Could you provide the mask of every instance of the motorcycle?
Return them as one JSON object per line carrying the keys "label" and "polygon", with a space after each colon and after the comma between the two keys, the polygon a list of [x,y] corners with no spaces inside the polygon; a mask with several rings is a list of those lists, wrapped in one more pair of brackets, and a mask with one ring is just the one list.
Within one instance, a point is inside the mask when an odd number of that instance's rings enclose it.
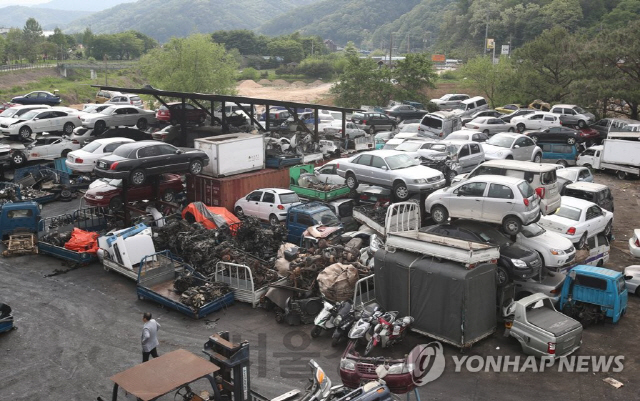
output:
{"label": "motorcycle", "polygon": [[410,316],[406,316],[397,320],[397,312],[393,312],[386,312],[378,318],[378,323],[374,326],[373,334],[365,349],[364,355],[367,356],[375,346],[379,344],[384,348],[386,348],[401,342],[406,334],[407,330],[413,322],[414,318]]}
{"label": "motorcycle", "polygon": [[314,338],[320,336],[323,330],[331,329],[335,327],[334,322],[336,316],[341,305],[341,303],[336,303],[335,305],[324,299],[323,304],[323,308],[314,319],[314,326],[311,331],[311,337]]}
{"label": "motorcycle", "polygon": [[352,390],[342,385],[331,386],[331,381],[318,364],[314,360],[310,360],[309,365],[311,369],[313,378],[310,381],[310,385],[307,390],[301,401],[392,401],[393,399],[390,391],[383,379],[388,373],[386,366],[380,366],[375,370],[378,376],[378,380],[371,381],[356,389]]}
{"label": "motorcycle", "polygon": [[380,307],[377,303],[374,303],[366,306],[363,310],[358,319],[353,325],[348,334],[349,339],[365,344],[370,340],[372,335],[373,323],[378,321],[378,319],[383,313]]}
{"label": "motorcycle", "polygon": [[355,321],[356,321],[355,315],[355,311],[352,306],[351,302],[347,301],[343,301],[341,305],[333,322],[335,329],[332,335],[332,342],[331,344],[333,348],[339,344],[343,337],[346,337]]}

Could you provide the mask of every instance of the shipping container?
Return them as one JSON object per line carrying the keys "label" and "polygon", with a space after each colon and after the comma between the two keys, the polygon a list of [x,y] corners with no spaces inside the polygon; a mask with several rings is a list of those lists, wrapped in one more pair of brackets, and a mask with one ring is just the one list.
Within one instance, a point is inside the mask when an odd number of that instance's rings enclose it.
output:
{"label": "shipping container", "polygon": [[265,165],[265,153],[263,136],[243,133],[239,133],[194,139],[194,147],[205,152],[209,157],[209,163],[203,170],[203,174],[215,177],[223,177],[246,172],[264,169]]}
{"label": "shipping container", "polygon": [[245,196],[252,191],[261,188],[279,188],[288,189],[290,183],[289,172],[289,168],[277,169],[265,169],[253,172],[235,175],[230,177],[218,178],[202,175],[195,176],[187,175],[187,198],[189,202],[199,201],[209,206],[220,206],[232,211],[237,200]]}

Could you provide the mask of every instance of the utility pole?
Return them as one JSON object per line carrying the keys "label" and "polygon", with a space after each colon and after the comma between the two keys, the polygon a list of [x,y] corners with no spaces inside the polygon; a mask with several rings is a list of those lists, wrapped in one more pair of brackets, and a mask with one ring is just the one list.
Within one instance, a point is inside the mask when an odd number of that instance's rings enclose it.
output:
{"label": "utility pole", "polygon": [[407,53],[410,53],[410,35],[408,32],[407,37]]}
{"label": "utility pole", "polygon": [[108,76],[107,69],[107,56],[105,53],[103,57],[104,61],[105,79],[105,86],[108,86],[108,81],[107,74]]}
{"label": "utility pole", "polygon": [[487,49],[488,30],[489,24],[489,12],[487,9],[486,17],[486,21],[485,36],[483,46],[483,55],[486,55]]}
{"label": "utility pole", "polygon": [[392,63],[392,59],[393,41],[393,35],[394,33],[392,31],[390,39],[389,57],[389,67],[391,70]]}
{"label": "utility pole", "polygon": [[314,51],[314,41],[312,38],[311,45],[311,54],[313,57]]}

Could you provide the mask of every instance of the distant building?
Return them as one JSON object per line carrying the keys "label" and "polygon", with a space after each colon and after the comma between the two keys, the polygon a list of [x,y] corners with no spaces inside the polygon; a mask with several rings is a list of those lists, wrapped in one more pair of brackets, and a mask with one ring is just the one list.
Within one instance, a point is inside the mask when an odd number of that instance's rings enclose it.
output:
{"label": "distant building", "polygon": [[327,39],[323,41],[325,45],[330,52],[335,52],[338,50],[338,46],[330,39]]}
{"label": "distant building", "polygon": [[10,28],[0,28],[0,35],[5,36],[7,35],[10,30]]}

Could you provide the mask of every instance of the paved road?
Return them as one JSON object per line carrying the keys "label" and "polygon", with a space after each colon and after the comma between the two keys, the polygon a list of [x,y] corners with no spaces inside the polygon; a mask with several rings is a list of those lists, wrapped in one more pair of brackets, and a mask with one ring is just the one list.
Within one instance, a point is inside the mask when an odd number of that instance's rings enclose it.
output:
{"label": "paved road", "polygon": [[[109,376],[141,361],[139,340],[142,312],[151,311],[161,324],[159,353],[184,348],[199,354],[203,344],[214,330],[208,320],[194,320],[161,308],[151,302],[138,300],[135,293],[135,282],[114,273],[107,273],[97,264],[49,277],[44,277],[58,269],[66,269],[58,259],[34,255],[0,260],[0,299],[13,307],[18,330],[0,335],[0,400],[88,400],[100,395],[108,398],[111,388]],[[452,357],[473,356],[519,356],[521,352],[515,341],[502,336],[502,330],[475,346],[465,355],[450,346],[445,346],[446,370],[443,376],[420,390],[422,400],[540,400],[544,399],[573,400],[621,400],[640,399],[640,376],[638,367],[639,299],[631,295],[629,311],[619,324],[593,327],[585,331],[583,346],[576,355],[625,355],[624,370],[619,373],[559,373],[554,369],[539,373],[455,372]],[[290,327],[277,324],[272,313],[243,304],[236,304],[209,317],[221,317],[216,330],[229,330],[235,340],[246,339],[251,343],[252,386],[268,396],[276,396],[294,387],[302,389],[308,376],[306,361],[312,357],[325,367],[332,380],[339,382],[337,370],[342,349],[332,349],[328,337],[311,340],[308,334],[310,326]],[[638,181],[615,185],[616,214],[636,210]],[[404,345],[392,349],[388,355],[401,356],[416,344],[429,341],[423,337],[411,334]],[[615,236],[622,236],[632,222],[637,226],[639,217],[634,213],[616,221]],[[60,203],[45,206],[45,214],[57,214],[74,205]],[[601,380],[612,377],[624,383],[624,387],[617,390]],[[617,264],[624,260],[621,251],[615,249]]]}

